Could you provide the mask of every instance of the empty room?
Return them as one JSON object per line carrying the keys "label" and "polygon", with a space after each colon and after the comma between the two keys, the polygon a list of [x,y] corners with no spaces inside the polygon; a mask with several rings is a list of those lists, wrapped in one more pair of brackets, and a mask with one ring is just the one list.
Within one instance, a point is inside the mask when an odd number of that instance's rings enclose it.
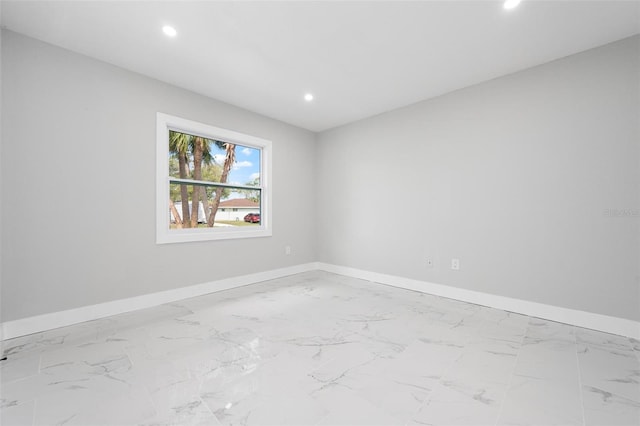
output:
{"label": "empty room", "polygon": [[0,76],[0,425],[640,425],[640,1],[619,0],[331,1],[0,1]]}

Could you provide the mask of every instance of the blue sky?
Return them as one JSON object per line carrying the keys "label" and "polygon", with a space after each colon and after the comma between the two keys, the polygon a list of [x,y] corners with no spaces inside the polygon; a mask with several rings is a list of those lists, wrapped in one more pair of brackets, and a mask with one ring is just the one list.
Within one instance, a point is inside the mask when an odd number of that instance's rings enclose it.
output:
{"label": "blue sky", "polygon": [[[258,149],[236,145],[236,162],[231,171],[227,182],[235,184],[245,184],[258,177],[260,168],[260,152]],[[217,164],[224,165],[225,154],[224,150],[220,149],[216,146],[212,144],[212,153]]]}
{"label": "blue sky", "polygon": [[[259,177],[260,165],[260,150],[255,148],[240,145],[236,145],[236,161],[231,170],[226,183],[232,184],[245,185],[250,182]],[[208,146],[214,159],[218,165],[223,166],[226,156],[225,149],[219,148],[216,144],[212,143]],[[244,198],[246,194],[236,193],[232,192],[229,198]],[[192,161],[189,168],[193,167]]]}

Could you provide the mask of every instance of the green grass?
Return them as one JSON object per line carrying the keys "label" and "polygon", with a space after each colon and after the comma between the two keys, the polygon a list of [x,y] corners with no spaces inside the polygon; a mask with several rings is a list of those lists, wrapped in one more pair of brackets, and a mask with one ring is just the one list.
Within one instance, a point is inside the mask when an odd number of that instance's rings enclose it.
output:
{"label": "green grass", "polygon": [[261,224],[257,223],[252,223],[241,221],[232,221],[228,220],[230,221],[216,221],[216,223],[233,225],[234,226],[258,226]]}
{"label": "green grass", "polygon": [[[241,221],[225,220],[221,220],[223,221],[215,221],[216,224],[226,224],[234,226],[242,227],[247,226],[258,226],[261,224],[257,223],[252,223]],[[198,224],[197,228],[206,228],[209,227],[205,224]],[[170,228],[171,229],[176,229],[176,225],[171,223]]]}

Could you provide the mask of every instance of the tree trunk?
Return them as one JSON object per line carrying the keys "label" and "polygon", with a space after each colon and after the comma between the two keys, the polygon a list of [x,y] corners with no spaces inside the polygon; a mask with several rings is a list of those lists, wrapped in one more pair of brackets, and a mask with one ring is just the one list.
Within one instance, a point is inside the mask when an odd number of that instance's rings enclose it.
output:
{"label": "tree trunk", "polygon": [[[200,137],[196,137],[194,143],[193,160],[194,158],[193,180],[202,180],[202,166],[204,145],[204,139]],[[199,212],[199,203],[201,196],[200,187],[194,186],[192,193],[191,225],[194,229],[198,226]]]}
{"label": "tree trunk", "polygon": [[209,203],[207,195],[207,191],[205,187],[204,186],[200,188],[200,198],[203,204],[203,207],[205,216],[205,220],[208,221],[210,209]]}
{"label": "tree trunk", "polygon": [[[235,144],[225,143],[225,147],[226,155],[222,173],[220,179],[220,183],[226,183],[231,168],[235,162]],[[209,227],[213,227],[218,208],[220,203],[220,199],[223,191],[223,187],[216,188],[216,189],[214,198],[212,204],[211,212],[208,219],[207,224]]]}
{"label": "tree trunk", "polygon": [[212,202],[211,211],[208,220],[207,224],[209,227],[213,227],[218,208],[219,208],[220,200],[222,194],[223,188],[218,187],[217,189],[216,187],[214,198]]}
{"label": "tree trunk", "polygon": [[[188,192],[187,185],[180,185],[181,194],[182,214],[182,222],[185,227],[189,228],[191,223],[190,222],[189,206],[188,197]],[[186,153],[180,151],[178,155],[179,163],[179,172],[180,178],[185,179],[187,178],[187,164]]]}
{"label": "tree trunk", "polygon": [[178,211],[175,206],[174,202],[170,199],[169,202],[170,210],[175,220],[176,226],[179,229],[183,228],[182,227],[182,220]]}

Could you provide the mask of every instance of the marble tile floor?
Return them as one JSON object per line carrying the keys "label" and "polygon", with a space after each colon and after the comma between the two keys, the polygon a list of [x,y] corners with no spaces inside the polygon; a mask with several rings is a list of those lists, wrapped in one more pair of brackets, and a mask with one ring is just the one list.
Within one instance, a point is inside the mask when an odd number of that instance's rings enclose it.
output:
{"label": "marble tile floor", "polygon": [[2,342],[7,361],[0,363],[1,425],[636,425],[640,425],[640,341],[323,272],[310,272]]}

